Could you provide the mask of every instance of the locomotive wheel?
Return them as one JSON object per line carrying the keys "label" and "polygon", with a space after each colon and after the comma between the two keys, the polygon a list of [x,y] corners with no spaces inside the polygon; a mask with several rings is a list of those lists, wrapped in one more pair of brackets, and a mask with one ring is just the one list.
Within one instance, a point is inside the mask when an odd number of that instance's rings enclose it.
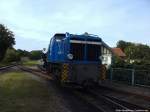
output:
{"label": "locomotive wheel", "polygon": [[51,64],[47,64],[46,69],[46,70],[48,74],[52,73],[52,69]]}
{"label": "locomotive wheel", "polygon": [[55,70],[54,75],[54,79],[57,83],[61,83],[60,71],[59,70]]}

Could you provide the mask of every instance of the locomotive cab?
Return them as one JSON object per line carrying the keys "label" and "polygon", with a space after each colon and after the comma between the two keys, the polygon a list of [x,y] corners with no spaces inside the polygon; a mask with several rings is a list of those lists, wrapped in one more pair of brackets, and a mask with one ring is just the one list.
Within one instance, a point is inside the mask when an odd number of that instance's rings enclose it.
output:
{"label": "locomotive cab", "polygon": [[101,47],[102,39],[95,35],[84,34],[82,35],[75,35],[67,33],[65,34],[55,34],[53,38],[52,36],[49,46],[49,49],[47,55],[48,68],[47,70],[53,74],[56,79],[62,81],[60,82],[65,82],[79,84],[85,84],[93,82],[98,82],[100,78],[100,74],[101,56]]}

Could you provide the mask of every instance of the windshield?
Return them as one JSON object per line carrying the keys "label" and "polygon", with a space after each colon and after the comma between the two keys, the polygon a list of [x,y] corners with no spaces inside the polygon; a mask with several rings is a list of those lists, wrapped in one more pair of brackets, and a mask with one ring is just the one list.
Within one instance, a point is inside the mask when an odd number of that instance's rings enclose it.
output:
{"label": "windshield", "polygon": [[99,59],[100,54],[101,56],[101,47],[100,42],[85,41],[77,40],[71,40],[70,49],[70,53],[73,54],[73,60],[78,60],[83,61],[81,60],[92,61],[98,61]]}

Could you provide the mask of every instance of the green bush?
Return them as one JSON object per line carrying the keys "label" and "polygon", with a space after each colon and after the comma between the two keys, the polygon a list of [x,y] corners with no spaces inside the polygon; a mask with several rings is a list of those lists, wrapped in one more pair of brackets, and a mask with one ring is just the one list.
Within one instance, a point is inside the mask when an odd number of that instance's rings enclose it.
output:
{"label": "green bush", "polygon": [[3,62],[7,63],[16,61],[20,61],[20,57],[16,50],[14,49],[7,49],[5,56],[3,60]]}
{"label": "green bush", "polygon": [[30,54],[30,59],[33,60],[37,60],[41,59],[42,51],[38,50],[36,51],[31,51]]}

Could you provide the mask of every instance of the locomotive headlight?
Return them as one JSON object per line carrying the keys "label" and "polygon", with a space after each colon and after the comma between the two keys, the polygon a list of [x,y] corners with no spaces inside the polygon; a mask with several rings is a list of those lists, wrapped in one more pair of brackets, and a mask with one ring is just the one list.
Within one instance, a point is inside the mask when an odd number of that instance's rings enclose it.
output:
{"label": "locomotive headlight", "polygon": [[73,58],[73,54],[69,54],[67,55],[68,59],[72,60]]}

